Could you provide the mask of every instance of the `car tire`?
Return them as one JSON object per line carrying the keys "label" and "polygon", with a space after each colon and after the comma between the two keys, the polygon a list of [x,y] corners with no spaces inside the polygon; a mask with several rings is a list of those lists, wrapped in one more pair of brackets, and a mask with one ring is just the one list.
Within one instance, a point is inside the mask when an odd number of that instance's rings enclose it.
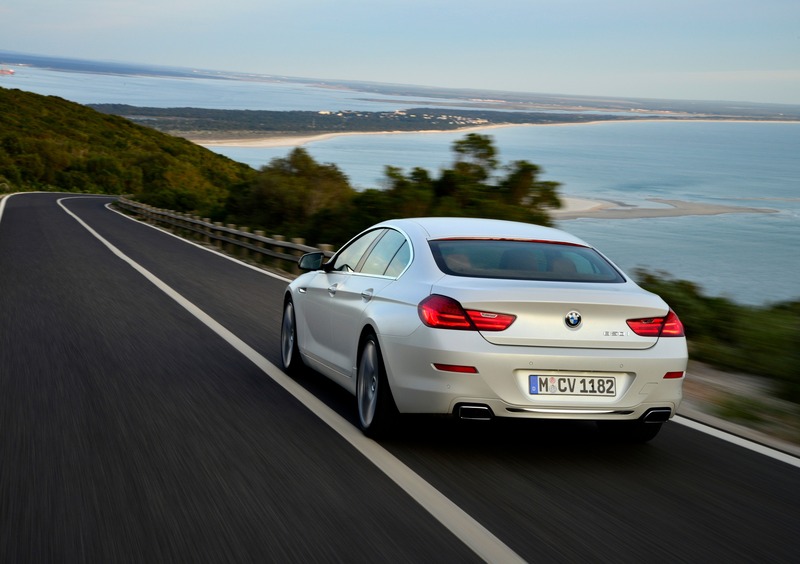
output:
{"label": "car tire", "polygon": [[375,438],[388,434],[396,424],[397,411],[386,376],[384,365],[377,338],[373,333],[368,333],[363,340],[360,348],[356,387],[356,395],[359,421],[359,425],[365,435]]}
{"label": "car tire", "polygon": [[300,356],[298,345],[296,319],[293,302],[290,298],[285,301],[282,320],[280,341],[281,345],[281,359],[285,372],[291,375],[299,373],[303,366],[303,362]]}
{"label": "car tire", "polygon": [[661,429],[663,423],[647,423],[638,421],[598,421],[597,426],[601,433],[607,438],[615,441],[629,443],[645,443],[655,438]]}

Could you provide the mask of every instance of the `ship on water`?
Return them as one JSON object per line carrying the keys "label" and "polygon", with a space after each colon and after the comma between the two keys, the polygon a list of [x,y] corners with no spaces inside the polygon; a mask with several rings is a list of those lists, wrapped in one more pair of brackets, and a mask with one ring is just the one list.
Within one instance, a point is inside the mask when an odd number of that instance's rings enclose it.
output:
{"label": "ship on water", "polygon": [[0,75],[12,75],[16,72],[12,69],[11,69],[0,67]]}

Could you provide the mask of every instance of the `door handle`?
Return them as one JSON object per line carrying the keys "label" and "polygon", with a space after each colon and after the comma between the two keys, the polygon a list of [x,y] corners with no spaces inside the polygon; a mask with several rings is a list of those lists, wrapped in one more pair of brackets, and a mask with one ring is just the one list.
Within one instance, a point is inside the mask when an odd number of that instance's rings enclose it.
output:
{"label": "door handle", "polygon": [[374,293],[374,289],[370,288],[361,292],[361,296],[363,300],[369,302],[372,298]]}
{"label": "door handle", "polygon": [[333,297],[336,293],[338,285],[339,284],[332,284],[332,285],[327,288],[329,289],[327,289],[330,296]]}

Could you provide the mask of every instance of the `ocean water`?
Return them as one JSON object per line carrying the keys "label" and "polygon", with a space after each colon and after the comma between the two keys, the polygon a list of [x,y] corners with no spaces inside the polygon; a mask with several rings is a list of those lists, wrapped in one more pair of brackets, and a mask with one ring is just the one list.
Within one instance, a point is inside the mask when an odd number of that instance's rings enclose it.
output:
{"label": "ocean water", "polygon": [[[368,93],[301,82],[294,82],[290,79],[278,80],[254,76],[250,80],[218,79],[202,77],[195,78],[87,73],[46,69],[33,67],[15,67],[14,77],[0,77],[0,87],[14,88],[45,95],[54,95],[83,104],[114,103],[148,107],[193,107],[238,110],[295,110],[299,111],[338,110],[392,111],[400,107],[418,107],[427,104],[441,104],[444,100],[421,97],[408,98],[403,102],[398,102],[403,96],[389,96],[377,93]],[[452,101],[451,107],[459,107],[464,102]]]}
{"label": "ocean water", "polygon": [[[502,127],[483,132],[493,138],[503,164],[525,159],[543,168],[542,179],[560,182],[562,196],[607,200],[636,206],[659,207],[650,197],[774,210],[778,213],[744,213],[668,218],[611,220],[585,219],[559,221],[557,226],[575,234],[599,248],[631,275],[638,268],[696,282],[707,295],[728,297],[740,303],[755,305],[800,298],[800,123],[642,122],[557,126]],[[409,170],[418,165],[434,173],[453,162],[452,143],[464,134],[451,132],[438,134],[402,134],[345,136],[309,143],[305,147],[317,161],[334,163],[348,175],[354,185],[362,188],[383,186],[385,164]],[[289,153],[290,147],[257,148],[216,147],[216,151],[257,168]]]}
{"label": "ocean water", "polygon": [[[542,179],[559,181],[563,196],[616,201],[624,204],[654,206],[651,197],[771,209],[777,213],[745,213],[669,218],[612,220],[586,219],[560,221],[557,226],[575,234],[599,248],[631,275],[637,267],[698,283],[708,295],[728,297],[740,303],[757,305],[800,298],[800,123],[679,122],[640,122],[498,128],[482,132],[493,138],[503,164],[523,159],[543,167]],[[316,110],[326,109],[390,110],[424,105],[425,100],[386,96],[293,83],[82,74],[26,67],[0,81],[0,86],[56,95],[81,103],[117,103],[161,107],[189,106],[230,109]],[[386,164],[409,170],[417,165],[435,173],[452,162],[452,143],[465,134],[449,132],[432,134],[351,135],[307,143],[305,147],[317,161],[336,164],[358,188],[381,187]],[[290,147],[264,148],[217,147],[212,150],[257,168],[289,153]]]}

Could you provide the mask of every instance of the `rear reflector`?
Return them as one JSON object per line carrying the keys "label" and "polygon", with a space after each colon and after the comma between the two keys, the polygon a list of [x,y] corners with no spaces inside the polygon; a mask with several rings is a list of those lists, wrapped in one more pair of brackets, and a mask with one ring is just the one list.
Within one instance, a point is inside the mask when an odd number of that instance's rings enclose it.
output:
{"label": "rear reflector", "polygon": [[676,379],[683,378],[685,373],[682,371],[678,372],[668,372],[664,375],[663,379]]}
{"label": "rear reflector", "polygon": [[463,373],[478,374],[478,369],[472,366],[434,363],[433,365],[437,370],[451,372],[459,373]]}

